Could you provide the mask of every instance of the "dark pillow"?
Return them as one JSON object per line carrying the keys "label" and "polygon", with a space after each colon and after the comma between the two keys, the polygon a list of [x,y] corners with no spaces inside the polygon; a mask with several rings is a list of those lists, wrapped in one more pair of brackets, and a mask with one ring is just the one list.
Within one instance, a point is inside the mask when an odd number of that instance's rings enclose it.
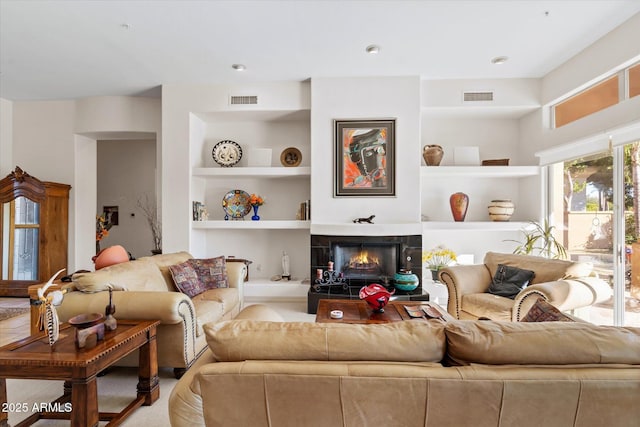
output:
{"label": "dark pillow", "polygon": [[207,289],[224,288],[228,287],[228,282],[226,270],[226,261],[224,256],[207,259],[193,259],[189,260],[202,286],[205,290]]}
{"label": "dark pillow", "polygon": [[506,265],[499,264],[491,284],[488,289],[487,292],[492,294],[514,299],[516,295],[530,283],[535,274],[533,271]]}
{"label": "dark pillow", "polygon": [[170,266],[169,268],[175,284],[178,289],[179,290],[191,298],[205,291],[206,289],[201,283],[191,262],[188,260],[182,263]]}
{"label": "dark pillow", "polygon": [[568,316],[542,298],[539,298],[529,311],[519,322],[537,322],[560,321],[566,321],[571,322],[575,320]]}

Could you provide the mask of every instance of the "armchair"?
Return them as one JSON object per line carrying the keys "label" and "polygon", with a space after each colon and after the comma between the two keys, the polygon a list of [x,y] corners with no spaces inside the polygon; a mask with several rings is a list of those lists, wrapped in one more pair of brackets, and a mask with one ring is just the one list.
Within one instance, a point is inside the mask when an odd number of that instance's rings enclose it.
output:
{"label": "armchair", "polygon": [[[610,285],[603,280],[593,275],[591,264],[570,261],[548,259],[535,256],[507,254],[489,252],[485,255],[484,264],[451,266],[443,268],[438,277],[447,287],[449,294],[447,311],[458,319],[474,319],[485,317],[495,320],[512,321],[519,321],[539,298],[543,298],[561,311],[573,310],[607,300],[613,294]],[[535,275],[530,285],[526,287],[512,299],[487,293],[499,264],[517,267],[534,271]]]}

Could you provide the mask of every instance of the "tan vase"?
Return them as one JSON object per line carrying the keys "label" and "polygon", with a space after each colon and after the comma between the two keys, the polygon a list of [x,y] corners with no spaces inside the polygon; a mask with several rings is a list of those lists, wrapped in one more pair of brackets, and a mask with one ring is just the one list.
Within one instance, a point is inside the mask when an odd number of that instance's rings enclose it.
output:
{"label": "tan vase", "polygon": [[515,207],[514,203],[510,200],[492,200],[488,208],[489,217],[493,221],[500,222],[504,222],[509,221],[514,211]]}
{"label": "tan vase", "polygon": [[469,198],[466,194],[461,192],[457,192],[450,196],[450,206],[453,217],[455,222],[460,222],[464,221],[467,211],[469,202]]}
{"label": "tan vase", "polygon": [[442,159],[444,152],[441,146],[437,145],[427,145],[423,147],[423,157],[427,166],[438,166]]}

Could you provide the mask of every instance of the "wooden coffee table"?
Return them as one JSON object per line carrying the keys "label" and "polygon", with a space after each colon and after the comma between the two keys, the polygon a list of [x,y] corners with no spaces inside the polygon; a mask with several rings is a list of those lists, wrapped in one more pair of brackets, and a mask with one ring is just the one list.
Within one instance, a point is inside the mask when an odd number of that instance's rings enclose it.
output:
{"label": "wooden coffee table", "polygon": [[[404,306],[414,307],[425,306],[429,306],[438,311],[442,315],[441,319],[446,321],[454,319],[443,308],[433,302],[423,301],[390,301],[385,307],[383,313],[377,313],[373,311],[365,301],[359,300],[337,299],[320,299],[316,316],[316,322],[321,323],[356,323],[363,324],[386,323],[411,320],[424,321],[431,319],[428,317],[416,318],[410,317]],[[330,312],[334,310],[339,310],[343,312],[343,319],[331,319]]]}
{"label": "wooden coffee table", "polygon": [[[17,425],[22,426],[30,425],[39,419],[70,419],[72,426],[82,427],[89,426],[97,426],[99,421],[110,421],[109,425],[117,425],[141,405],[150,405],[159,399],[159,384],[157,360],[156,328],[160,321],[135,321],[118,319],[117,330],[105,332],[104,340],[99,341],[91,348],[77,349],[74,340],[74,328],[67,324],[61,325],[59,339],[51,349],[45,334],[31,336],[0,348],[0,403],[3,409],[0,414],[0,426],[8,425],[8,413],[4,408],[11,409],[7,404],[6,378],[20,379],[65,380],[63,395],[48,406],[49,412],[36,412]],[[137,397],[119,413],[99,413],[98,405],[97,374],[136,349],[139,349],[139,381],[137,385]],[[20,408],[30,412],[32,408]]]}

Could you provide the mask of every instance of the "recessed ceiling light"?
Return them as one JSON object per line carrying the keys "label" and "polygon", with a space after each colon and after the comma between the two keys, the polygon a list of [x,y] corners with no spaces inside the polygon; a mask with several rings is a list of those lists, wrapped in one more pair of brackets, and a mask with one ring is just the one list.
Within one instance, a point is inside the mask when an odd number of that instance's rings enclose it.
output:
{"label": "recessed ceiling light", "polygon": [[237,71],[242,71],[246,70],[246,66],[242,64],[234,64],[233,63],[232,68]]}
{"label": "recessed ceiling light", "polygon": [[492,64],[501,65],[499,64],[504,64],[509,58],[506,56],[497,56],[499,57],[494,57],[491,61]]}
{"label": "recessed ceiling light", "polygon": [[366,47],[366,52],[370,54],[376,54],[380,52],[380,47],[377,45],[370,45]]}

